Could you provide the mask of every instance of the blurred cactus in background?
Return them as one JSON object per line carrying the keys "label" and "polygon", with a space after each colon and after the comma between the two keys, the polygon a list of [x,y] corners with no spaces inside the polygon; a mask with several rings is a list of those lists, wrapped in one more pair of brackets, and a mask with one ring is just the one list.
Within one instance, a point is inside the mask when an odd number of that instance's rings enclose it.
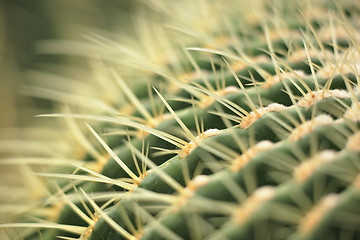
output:
{"label": "blurred cactus in background", "polygon": [[[14,43],[11,53],[14,69],[21,71],[21,86],[15,88],[33,102],[24,109],[34,109],[20,116],[19,128],[5,129],[1,143],[1,167],[5,172],[1,178],[0,239],[81,239],[85,240],[152,239],[360,239],[360,132],[359,75],[360,3],[351,0],[327,1],[262,0],[244,1],[189,0],[175,1],[158,0],[142,1],[59,1],[51,2],[39,0],[32,4],[20,1],[5,4],[7,42]],[[22,20],[17,17],[15,5],[43,20],[41,29],[11,27],[11,23]],[[25,58],[16,53],[16,37],[22,35],[31,38],[20,45],[29,52]],[[15,104],[11,106],[21,113],[25,107]],[[38,116],[27,121],[30,114]]]}

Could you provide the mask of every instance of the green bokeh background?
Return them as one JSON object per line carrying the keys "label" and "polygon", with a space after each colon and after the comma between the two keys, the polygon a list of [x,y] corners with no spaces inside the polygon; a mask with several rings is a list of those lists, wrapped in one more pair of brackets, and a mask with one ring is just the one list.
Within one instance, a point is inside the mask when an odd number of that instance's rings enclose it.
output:
{"label": "green bokeh background", "polygon": [[34,100],[21,94],[19,90],[21,85],[28,83],[28,78],[26,72],[33,69],[42,71],[44,64],[55,63],[60,65],[62,61],[66,61],[65,57],[44,55],[38,54],[36,47],[40,40],[57,39],[80,39],[84,37],[84,32],[93,29],[106,32],[114,32],[128,34],[131,32],[131,16],[139,2],[135,0],[79,0],[75,1],[71,0],[0,0],[0,51],[1,55],[0,62],[0,129],[21,126],[28,126],[34,120],[33,116],[42,111],[41,109],[51,107],[50,104],[44,101]]}

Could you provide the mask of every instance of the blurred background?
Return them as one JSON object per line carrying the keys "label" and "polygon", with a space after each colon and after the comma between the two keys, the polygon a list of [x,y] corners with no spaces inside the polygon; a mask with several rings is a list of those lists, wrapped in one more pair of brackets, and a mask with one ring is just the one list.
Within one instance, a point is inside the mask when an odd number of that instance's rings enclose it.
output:
{"label": "blurred background", "polygon": [[[128,23],[137,4],[137,0],[50,0],[0,0],[0,160],[23,154],[37,154],[41,149],[41,144],[34,147],[31,140],[26,143],[26,139],[33,136],[41,138],[44,143],[43,148],[57,139],[46,138],[46,129],[26,130],[30,126],[41,126],[43,120],[33,117],[38,114],[51,112],[53,102],[32,98],[23,94],[22,87],[26,85],[32,85],[31,72],[48,72],[61,77],[65,71],[60,66],[65,63],[70,66],[73,60],[77,64],[81,61],[62,55],[39,54],[38,47],[43,40],[62,39],[84,40],[85,32],[94,30],[98,32],[117,32],[127,34],[132,31]],[[31,188],[38,188],[28,181],[28,175],[21,174],[27,170],[16,165],[0,165],[0,204],[10,204],[26,202],[33,192]],[[0,222],[10,222],[12,214],[0,206],[1,217]],[[50,78],[47,84],[51,84]],[[3,236],[0,230],[0,238]]]}
{"label": "blurred background", "polygon": [[[131,26],[133,15],[141,1],[133,0],[32,0],[0,0],[0,161],[23,156],[41,156],[45,153],[52,152],[59,154],[67,151],[62,135],[66,135],[65,129],[59,128],[55,121],[44,118],[34,118],[38,114],[54,112],[54,102],[31,97],[24,93],[24,86],[32,86],[34,82],[39,86],[50,87],[54,83],[62,87],[66,84],[61,80],[76,78],[77,75],[70,72],[72,66],[85,65],[84,59],[58,54],[43,54],[39,49],[43,41],[64,39],[85,42],[89,33],[114,33],[126,36],[134,31]],[[16,203],[20,206],[27,206],[33,204],[32,200],[36,199],[41,185],[33,181],[34,177],[30,174],[27,166],[0,164],[0,224],[16,221],[19,212],[5,206],[12,206]],[[11,236],[18,236],[17,230],[6,230],[0,229],[0,239],[12,239]],[[90,66],[86,65],[85,71]],[[84,90],[79,88],[78,92]]]}
{"label": "blurred background", "polygon": [[136,5],[138,5],[136,0],[109,0],[105,1],[97,0],[56,0],[52,1],[44,0],[0,0],[0,121],[0,129],[29,125],[33,120],[34,115],[40,113],[42,108],[48,108],[50,103],[38,100],[34,100],[21,94],[21,85],[25,84],[29,81],[27,72],[30,70],[44,70],[44,66],[54,63],[60,63],[68,60],[63,56],[46,55],[38,54],[37,47],[40,41],[51,39],[80,39],[84,37],[84,32],[93,29],[106,32],[113,31],[128,33],[131,29],[129,22]]}

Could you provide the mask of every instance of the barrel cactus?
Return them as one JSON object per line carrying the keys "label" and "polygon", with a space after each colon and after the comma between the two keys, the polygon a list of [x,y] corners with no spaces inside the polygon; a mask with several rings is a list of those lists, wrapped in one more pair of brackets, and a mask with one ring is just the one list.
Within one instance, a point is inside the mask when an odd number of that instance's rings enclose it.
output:
{"label": "barrel cactus", "polygon": [[[69,62],[67,79],[37,72],[33,85],[23,88],[27,94],[56,102],[53,109],[38,116],[38,120],[49,122],[38,131],[31,131],[20,156],[8,156],[0,164],[20,166],[28,184],[28,198],[11,204],[4,202],[1,209],[12,206],[13,211],[1,219],[0,232],[3,239],[81,239],[85,240],[152,239],[360,239],[360,131],[359,75],[360,5],[357,1],[287,1],[283,0],[225,1],[150,1],[139,8],[133,18],[135,32],[126,36],[94,30],[87,34],[87,41],[45,41],[39,47],[40,53],[69,55],[76,59]],[[56,144],[44,137],[46,131],[57,140]]]}

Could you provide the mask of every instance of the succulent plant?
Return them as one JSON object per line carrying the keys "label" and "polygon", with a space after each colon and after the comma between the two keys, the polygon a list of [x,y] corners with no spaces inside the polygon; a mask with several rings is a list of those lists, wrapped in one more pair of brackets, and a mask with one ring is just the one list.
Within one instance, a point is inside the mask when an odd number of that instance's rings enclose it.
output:
{"label": "succulent plant", "polygon": [[[26,199],[16,200],[15,204],[3,203],[2,209],[11,209],[10,213],[1,219],[0,234],[5,239],[87,239],[91,240],[138,239],[360,239],[360,131],[359,74],[360,4],[352,1],[230,1],[151,1],[134,15],[135,33],[120,37],[94,30],[86,43],[64,40],[44,42],[40,47],[41,53],[75,55],[75,60],[68,63],[67,79],[60,80],[51,74],[37,73],[35,84],[25,87],[27,94],[59,103],[52,110],[39,116],[41,120],[50,122],[38,131],[28,130],[31,138],[25,141],[22,154],[3,159],[0,164],[21,166],[29,187]],[[44,137],[48,130],[50,138]]]}

